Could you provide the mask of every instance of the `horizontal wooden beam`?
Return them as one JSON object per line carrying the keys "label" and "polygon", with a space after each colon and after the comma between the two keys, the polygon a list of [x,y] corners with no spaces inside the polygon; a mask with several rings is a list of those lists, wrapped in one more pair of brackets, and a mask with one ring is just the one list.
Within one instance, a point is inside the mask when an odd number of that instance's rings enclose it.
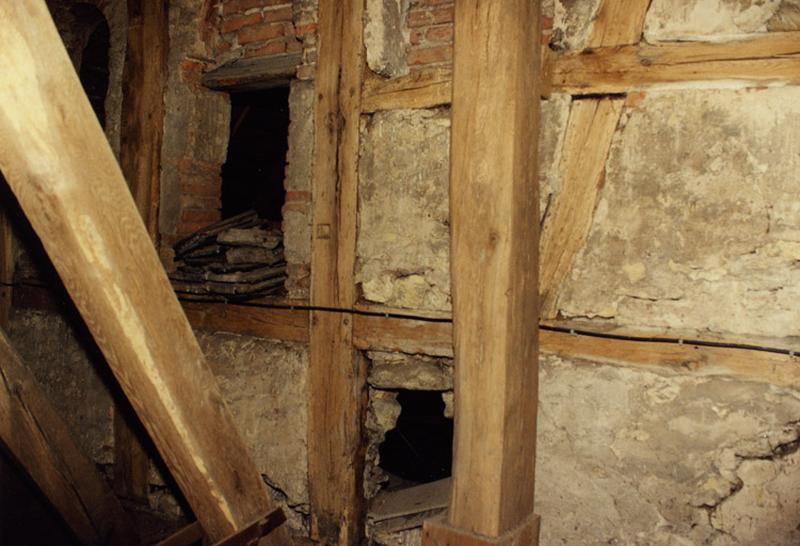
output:
{"label": "horizontal wooden beam", "polygon": [[204,86],[211,89],[230,92],[235,91],[251,91],[286,86],[295,76],[296,70],[302,59],[302,54],[298,52],[248,59],[238,59],[211,70],[202,75],[201,81]]}
{"label": "horizontal wooden beam", "polygon": [[58,411],[51,405],[46,396],[9,342],[4,333],[0,330],[0,441],[34,482],[83,545],[135,545],[139,543],[136,532],[119,502],[87,456],[79,449]]}
{"label": "horizontal wooden beam", "polygon": [[[627,338],[591,336],[543,329],[539,331],[541,353],[557,355],[587,363],[604,363],[637,367],[667,368],[676,371],[706,375],[725,376],[790,388],[800,388],[800,357],[749,348],[720,347],[663,341],[649,341],[655,334],[627,330],[621,333]],[[452,325],[450,321],[406,318],[398,316],[379,316],[356,312],[353,316],[353,344],[359,350],[394,351],[452,358]],[[308,311],[299,309],[269,309],[228,304],[191,303],[183,302],[194,328],[239,333],[260,337],[303,342],[307,337],[301,332],[308,327]],[[709,342],[736,345],[737,341],[716,339]],[[286,328],[276,325],[277,321],[284,321]],[[280,337],[287,332],[291,337]]]}
{"label": "horizontal wooden beam", "polygon": [[[782,32],[767,34],[735,42],[717,43],[694,42],[630,45],[614,47],[603,47],[556,56],[551,71],[543,67],[543,73],[552,72],[552,90],[576,95],[599,94],[616,94],[662,85],[675,85],[706,81],[732,81],[744,86],[792,85],[800,84],[800,32]],[[450,104],[452,71],[443,68],[415,72],[408,76],[387,80],[368,72],[364,85],[362,107],[364,112],[404,108],[428,108]]]}
{"label": "horizontal wooden beam", "polygon": [[617,47],[607,47],[562,55],[555,64],[553,72],[553,85],[555,89],[572,94],[613,94],[659,86],[718,81],[733,82],[741,86],[800,85],[800,32],[768,33],[767,34],[739,41],[722,43],[695,42],[629,45]]}
{"label": "horizontal wooden beam", "polygon": [[282,308],[269,308],[231,304],[205,303],[182,301],[183,308],[193,328],[201,330],[231,332],[265,338],[299,342],[309,342],[309,311],[300,309]]}

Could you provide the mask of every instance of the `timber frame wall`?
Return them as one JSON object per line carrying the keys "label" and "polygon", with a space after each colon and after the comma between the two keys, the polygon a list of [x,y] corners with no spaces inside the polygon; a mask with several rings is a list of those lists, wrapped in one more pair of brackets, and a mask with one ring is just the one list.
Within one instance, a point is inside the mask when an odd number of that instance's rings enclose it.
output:
{"label": "timber frame wall", "polygon": [[[356,492],[362,478],[363,456],[359,433],[364,405],[365,364],[356,351],[378,350],[453,357],[452,317],[448,313],[423,313],[355,302],[353,268],[355,244],[358,136],[357,115],[402,108],[429,108],[452,103],[452,71],[445,68],[426,69],[398,79],[382,80],[363,67],[362,31],[356,15],[364,5],[358,0],[343,3],[322,1],[319,26],[320,55],[315,112],[317,132],[313,193],[312,292],[310,301],[257,301],[246,305],[182,302],[194,328],[311,343],[311,386],[309,408],[309,481],[311,485],[312,536],[329,544],[356,544],[363,528],[364,502]],[[594,24],[588,50],[557,55],[542,48],[542,95],[554,90],[571,94],[575,100],[565,139],[565,189],[543,228],[541,246],[539,350],[543,353],[561,355],[583,362],[614,363],[637,367],[663,367],[701,375],[734,376],[785,387],[800,387],[800,359],[789,349],[762,348],[726,338],[681,340],[635,331],[582,332],[577,325],[555,319],[557,291],[588,234],[603,178],[608,149],[628,94],[675,82],[727,80],[751,86],[800,84],[800,32],[779,32],[731,43],[687,43],[651,45],[639,43],[649,0],[604,0]]]}
{"label": "timber frame wall", "polygon": [[[364,410],[365,368],[359,350],[381,350],[453,357],[452,317],[441,313],[415,315],[408,311],[360,305],[355,301],[353,270],[355,244],[358,138],[358,119],[361,114],[396,108],[425,108],[450,104],[453,86],[451,70],[435,68],[385,82],[364,69],[361,19],[362,1],[321,2],[319,25],[320,53],[315,112],[317,132],[313,196],[312,290],[310,302],[265,302],[245,305],[182,302],[188,319],[195,328],[311,343],[311,383],[309,401],[309,466],[313,537],[327,544],[358,544],[363,530],[361,430]],[[729,80],[752,86],[800,84],[800,32],[782,32],[731,43],[640,44],[641,27],[649,0],[604,0],[593,29],[589,51],[543,56],[542,74],[550,74],[542,92],[551,87],[580,99],[567,127],[565,187],[571,188],[556,206],[542,231],[540,352],[568,356],[584,362],[609,362],[635,366],[663,366],[701,375],[736,376],[781,386],[800,388],[800,360],[790,350],[770,352],[729,339],[698,340],[680,343],[635,331],[607,332],[601,337],[587,337],[553,316],[559,286],[588,233],[603,175],[603,164],[627,94],[674,82]]]}

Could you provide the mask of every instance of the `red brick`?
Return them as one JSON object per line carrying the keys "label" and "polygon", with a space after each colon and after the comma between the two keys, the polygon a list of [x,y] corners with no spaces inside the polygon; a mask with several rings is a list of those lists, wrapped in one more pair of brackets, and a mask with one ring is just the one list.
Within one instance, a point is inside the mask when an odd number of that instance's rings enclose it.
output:
{"label": "red brick", "polygon": [[270,24],[264,24],[242,28],[237,34],[237,40],[240,45],[256,42],[269,40],[285,35],[285,25],[282,23],[272,23]]}
{"label": "red brick", "polygon": [[425,37],[428,42],[440,43],[444,42],[448,43],[452,43],[453,37],[453,24],[445,24],[431,27],[426,31]]}
{"label": "red brick", "polygon": [[183,193],[180,198],[181,208],[187,210],[218,211],[221,205],[219,195],[214,196]]}
{"label": "red brick", "polygon": [[244,27],[258,24],[262,22],[263,18],[260,12],[256,12],[248,15],[227,19],[223,22],[222,29],[222,33],[227,33],[232,32]]}
{"label": "red brick", "polygon": [[454,20],[454,6],[450,5],[437,8],[431,10],[432,19],[435,24],[448,23],[446,22],[452,23]]}
{"label": "red brick", "polygon": [[266,45],[259,47],[247,50],[244,56],[247,58],[261,57],[283,53],[286,51],[287,45],[285,40],[281,39],[268,42]]}
{"label": "red brick", "polygon": [[415,48],[409,51],[408,59],[409,65],[419,65],[452,62],[452,47],[451,45],[426,48]]}
{"label": "red brick", "polygon": [[269,22],[292,22],[292,9],[291,5],[279,8],[265,11],[263,15],[265,20]]}
{"label": "red brick", "polygon": [[415,28],[427,26],[433,23],[432,11],[425,9],[420,10],[409,10],[407,17],[407,26],[410,28]]}
{"label": "red brick", "polygon": [[242,13],[249,9],[261,7],[265,6],[265,0],[227,0],[223,6],[223,14],[226,16],[237,13]]}
{"label": "red brick", "polygon": [[296,40],[292,40],[287,43],[286,50],[288,52],[298,52],[302,51],[303,47],[302,43]]}
{"label": "red brick", "polygon": [[299,38],[308,34],[314,33],[317,31],[318,27],[317,23],[310,23],[312,24],[297,25],[295,28],[295,33]]}
{"label": "red brick", "polygon": [[198,210],[186,209],[181,211],[180,223],[187,224],[191,223],[200,224],[206,223],[209,224],[218,221],[220,217],[220,211],[216,210]]}
{"label": "red brick", "polygon": [[285,195],[285,203],[294,202],[298,202],[307,203],[311,201],[311,192],[307,191],[287,191]]}

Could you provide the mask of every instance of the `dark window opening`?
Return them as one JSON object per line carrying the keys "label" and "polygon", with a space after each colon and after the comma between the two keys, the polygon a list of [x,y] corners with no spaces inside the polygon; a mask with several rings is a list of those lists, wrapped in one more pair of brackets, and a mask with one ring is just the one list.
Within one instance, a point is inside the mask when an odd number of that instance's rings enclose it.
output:
{"label": "dark window opening", "polygon": [[106,122],[105,102],[109,83],[109,62],[110,32],[107,22],[102,17],[90,35],[82,55],[79,73],[80,80],[96,115],[102,127],[105,128]]}
{"label": "dark window opening", "polygon": [[380,467],[389,474],[407,482],[418,483],[426,483],[451,476],[453,431],[453,420],[444,416],[445,405],[440,392],[400,390],[397,397],[402,409],[395,428],[387,433],[385,439],[379,450],[380,456]]}
{"label": "dark window opening", "polygon": [[227,160],[222,169],[221,213],[223,220],[249,210],[255,210],[260,218],[265,219],[279,229],[281,220],[281,210],[285,200],[285,194],[283,184],[288,146],[289,110],[288,101],[289,87],[278,87],[269,89],[250,92],[231,93],[231,121]]}

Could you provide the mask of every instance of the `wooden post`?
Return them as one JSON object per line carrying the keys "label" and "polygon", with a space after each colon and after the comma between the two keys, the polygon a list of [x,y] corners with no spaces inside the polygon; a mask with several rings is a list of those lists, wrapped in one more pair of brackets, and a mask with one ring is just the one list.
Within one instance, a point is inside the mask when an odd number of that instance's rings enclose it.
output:
{"label": "wooden post", "polygon": [[[0,167],[121,386],[148,431],[208,536],[218,541],[272,511],[263,482],[234,425],[219,388],[177,300],[111,150],[87,100],[43,0],[0,2],[0,126]],[[285,544],[289,541],[283,528],[269,536],[274,544]]]}
{"label": "wooden post", "polygon": [[38,487],[82,544],[99,546],[108,545],[139,545],[138,535],[118,501],[90,460],[80,451],[59,414],[51,405],[31,374],[9,342],[4,333],[0,330],[0,441]]}
{"label": "wooden post", "polygon": [[[363,72],[363,0],[320,1],[319,25],[319,56],[316,82],[311,299],[312,306],[352,308],[355,298],[354,275],[356,237],[357,173],[361,88]],[[352,340],[352,315],[336,312],[312,311],[310,319],[309,422],[309,479],[312,537],[324,544],[360,545],[364,526],[362,426],[366,392],[366,375],[364,361],[354,350]]]}
{"label": "wooden post", "polygon": [[[158,214],[161,151],[164,115],[164,86],[166,78],[168,45],[168,8],[165,0],[127,0],[128,30],[123,80],[123,95],[121,129],[120,165],[143,221],[153,242],[158,245]],[[120,496],[141,502],[147,502],[149,457],[123,412],[117,407],[114,416],[115,489]]]}
{"label": "wooden post", "polygon": [[452,115],[450,200],[456,407],[452,493],[446,525],[426,521],[424,545],[536,544],[538,522],[533,513],[538,372],[538,283],[538,231],[537,144],[539,125],[540,2],[535,0],[506,0],[500,5],[494,0],[459,0],[455,5],[455,37]]}

